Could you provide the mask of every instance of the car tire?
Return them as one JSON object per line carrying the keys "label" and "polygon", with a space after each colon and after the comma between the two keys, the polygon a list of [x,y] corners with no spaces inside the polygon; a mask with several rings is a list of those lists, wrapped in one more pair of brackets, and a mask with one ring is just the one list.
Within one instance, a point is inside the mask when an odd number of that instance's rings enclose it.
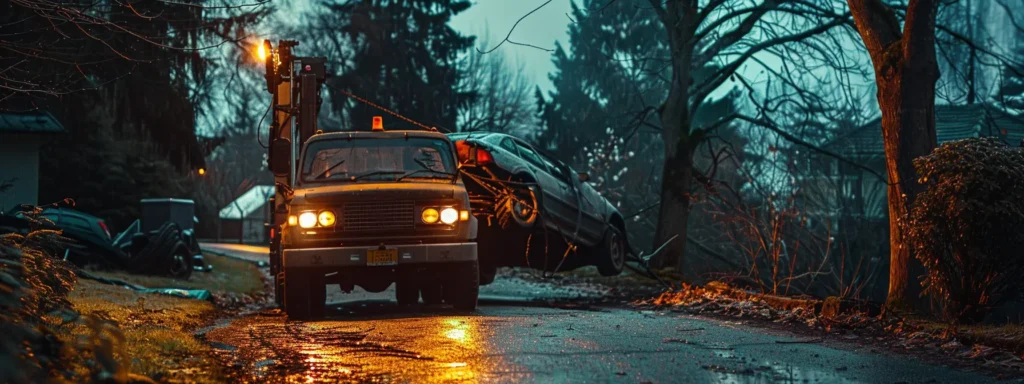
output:
{"label": "car tire", "polygon": [[322,318],[324,314],[326,297],[326,288],[323,274],[316,271],[305,271],[297,269],[285,269],[284,295],[285,299],[285,312],[290,320],[306,320]]}
{"label": "car tire", "polygon": [[524,195],[519,197],[523,200],[533,204],[532,208],[526,207],[533,212],[524,211],[521,199],[507,199],[505,208],[510,216],[512,222],[516,223],[518,227],[526,229],[535,228],[540,220],[542,215],[541,210],[541,202],[542,192],[538,186],[533,185],[526,188],[520,191]]}
{"label": "car tire", "polygon": [[474,311],[478,305],[480,278],[479,263],[476,261],[453,264],[451,275],[447,278],[443,288],[446,300],[454,309],[462,311]]}
{"label": "car tire", "polygon": [[410,306],[418,304],[420,292],[419,289],[415,283],[411,281],[399,281],[395,283],[396,287],[395,291],[396,293],[396,300],[399,306]]}
{"label": "car tire", "polygon": [[607,229],[603,240],[596,253],[597,258],[596,263],[599,273],[603,276],[616,276],[621,273],[625,265],[626,254],[624,234],[617,228],[612,226]]}
{"label": "car tire", "polygon": [[173,247],[172,253],[168,260],[168,268],[167,272],[170,277],[182,280],[188,280],[192,274],[193,266],[192,254],[190,251],[188,246],[182,241],[177,241]]}
{"label": "car tire", "polygon": [[435,305],[442,304],[443,298],[442,284],[438,281],[426,281],[421,284],[419,291],[422,296],[424,304],[431,305]]}

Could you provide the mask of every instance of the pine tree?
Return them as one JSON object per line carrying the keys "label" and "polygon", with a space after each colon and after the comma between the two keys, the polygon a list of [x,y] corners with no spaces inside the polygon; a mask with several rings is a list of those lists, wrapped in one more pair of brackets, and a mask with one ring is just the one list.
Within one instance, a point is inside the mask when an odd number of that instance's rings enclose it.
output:
{"label": "pine tree", "polygon": [[368,130],[372,115],[383,115],[385,127],[406,127],[407,123],[368,105],[350,99],[337,90],[344,90],[427,125],[443,130],[455,131],[458,111],[473,101],[474,93],[460,88],[458,84],[465,75],[458,65],[460,56],[473,46],[475,37],[460,34],[447,24],[452,17],[469,8],[471,2],[462,0],[360,0],[323,3],[323,11],[331,16],[321,19],[322,23],[313,26],[311,34],[351,46],[350,56],[344,59],[344,68],[333,69],[341,73],[328,79],[331,107],[336,114],[347,116],[352,130]]}

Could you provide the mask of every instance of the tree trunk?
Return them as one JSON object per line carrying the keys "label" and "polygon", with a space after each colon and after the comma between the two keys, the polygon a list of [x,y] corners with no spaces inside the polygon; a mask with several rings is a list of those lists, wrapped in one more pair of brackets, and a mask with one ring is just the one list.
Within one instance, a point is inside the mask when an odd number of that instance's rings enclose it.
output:
{"label": "tree trunk", "polygon": [[938,0],[911,0],[907,9],[904,31],[899,31],[899,24],[893,11],[878,0],[848,0],[855,21],[874,65],[879,104],[882,114],[882,127],[889,183],[888,200],[890,219],[890,280],[887,304],[888,308],[905,308],[920,292],[920,284],[910,284],[910,277],[916,277],[923,268],[912,256],[912,250],[904,244],[902,223],[916,196],[924,187],[918,183],[912,160],[930,153],[936,146],[934,107],[935,87],[939,72],[935,52],[935,22]]}
{"label": "tree trunk", "polygon": [[681,6],[681,2],[668,4],[669,11],[663,19],[672,53],[672,78],[668,95],[659,111],[662,129],[662,138],[665,148],[664,166],[662,175],[658,223],[653,250],[668,242],[665,248],[655,261],[655,267],[675,267],[685,274],[685,252],[687,241],[687,228],[690,205],[690,195],[693,178],[693,149],[702,136],[691,131],[691,94],[693,57],[695,48],[692,40],[698,24],[695,20],[695,13],[692,9],[685,13],[675,8]]}
{"label": "tree trunk", "polygon": [[658,267],[675,267],[681,272],[686,272],[685,263],[685,252],[687,237],[688,220],[690,209],[690,194],[693,177],[692,151],[685,140],[678,140],[674,150],[667,149],[671,145],[666,141],[666,155],[664,165],[660,198],[660,203],[658,227],[656,232],[654,249],[675,236],[662,252],[658,260]]}

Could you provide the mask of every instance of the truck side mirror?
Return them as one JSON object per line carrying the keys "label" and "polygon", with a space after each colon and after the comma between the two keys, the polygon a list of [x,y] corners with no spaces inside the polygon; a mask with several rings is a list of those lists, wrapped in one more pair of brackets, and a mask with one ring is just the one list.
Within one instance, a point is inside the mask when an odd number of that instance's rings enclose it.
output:
{"label": "truck side mirror", "polygon": [[291,160],[290,162],[292,147],[290,140],[281,138],[272,140],[270,147],[270,153],[268,161],[271,172],[278,177],[285,177],[290,175],[291,169]]}
{"label": "truck side mirror", "polygon": [[586,182],[590,181],[590,177],[589,173],[585,172],[579,172],[578,174],[578,178],[580,182]]}

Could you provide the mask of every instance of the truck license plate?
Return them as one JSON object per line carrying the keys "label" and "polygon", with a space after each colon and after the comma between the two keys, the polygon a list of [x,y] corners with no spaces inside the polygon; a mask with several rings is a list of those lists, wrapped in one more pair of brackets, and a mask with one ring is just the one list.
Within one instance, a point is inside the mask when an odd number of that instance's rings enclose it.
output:
{"label": "truck license plate", "polygon": [[396,265],[398,260],[398,254],[397,249],[387,249],[385,250],[368,250],[367,261],[367,266],[375,266]]}

